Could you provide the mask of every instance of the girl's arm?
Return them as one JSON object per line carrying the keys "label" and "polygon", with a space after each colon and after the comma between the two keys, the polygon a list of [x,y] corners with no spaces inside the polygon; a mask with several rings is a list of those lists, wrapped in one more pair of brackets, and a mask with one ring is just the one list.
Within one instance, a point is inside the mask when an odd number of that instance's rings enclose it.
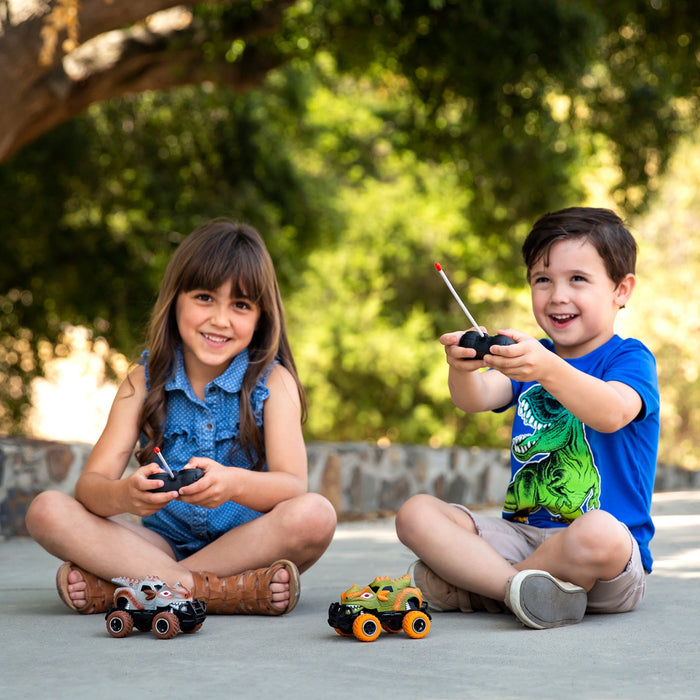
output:
{"label": "girl's arm", "polygon": [[104,429],[88,458],[82,473],[77,482],[75,492],[76,499],[95,514],[105,517],[127,512],[142,516],[157,511],[178,493],[153,494],[147,491],[155,485],[147,480],[148,474],[162,471],[156,464],[144,466],[125,479],[121,479],[136,444],[139,434],[138,424],[141,407],[146,394],[144,367],[138,366],[120,386],[113,403]]}
{"label": "girl's arm", "polygon": [[211,459],[194,457],[188,461],[188,466],[204,468],[206,474],[197,482],[180,490],[181,500],[207,507],[215,507],[229,500],[262,512],[268,512],[280,502],[307,492],[307,455],[301,427],[301,406],[296,384],[290,372],[278,363],[270,373],[267,383],[269,395],[265,402],[263,416],[267,471],[257,472],[244,469],[222,467]]}

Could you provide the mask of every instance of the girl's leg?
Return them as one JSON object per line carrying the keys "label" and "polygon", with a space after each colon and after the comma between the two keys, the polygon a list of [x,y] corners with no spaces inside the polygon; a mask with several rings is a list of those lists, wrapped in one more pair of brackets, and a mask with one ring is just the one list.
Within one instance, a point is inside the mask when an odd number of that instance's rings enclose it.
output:
{"label": "girl's leg", "polygon": [[193,571],[207,571],[219,576],[226,576],[265,566],[279,559],[288,559],[295,563],[300,572],[305,571],[320,558],[331,542],[336,527],[336,514],[329,501],[316,493],[307,493],[279,504],[269,512],[224,534],[215,541],[179,563]]}
{"label": "girl's leg", "polygon": [[560,580],[573,583],[589,591],[598,580],[611,580],[624,571],[631,557],[632,549],[629,532],[615,517],[605,511],[595,510],[586,513],[575,520],[568,526],[549,538],[528,557],[516,565],[517,570],[536,569],[547,571]]}
{"label": "girl's leg", "polygon": [[[47,551],[60,559],[71,562],[107,581],[117,576],[140,578],[150,575],[157,575],[170,583],[179,581],[185,585],[192,585],[190,572],[175,561],[171,548],[163,538],[141,526],[118,518],[103,518],[92,513],[72,497],[58,491],[47,491],[37,495],[27,511],[26,522],[30,535]],[[68,594],[78,609],[84,605],[86,585],[80,573],[71,570],[68,581]]]}
{"label": "girl's leg", "polygon": [[399,539],[408,547],[433,571],[444,580],[463,590],[479,594],[503,602],[507,581],[518,571],[487,542],[478,535],[472,518],[464,511],[429,495],[421,494],[409,499],[400,509],[396,518],[396,528]]}
{"label": "girl's leg", "polygon": [[[254,520],[234,528],[194,554],[181,561],[182,565],[195,572],[205,572],[221,579],[269,566],[273,562],[283,559],[292,561],[302,573],[317,561],[330,544],[334,533],[337,517],[329,501],[318,494],[308,493],[279,504],[269,512]],[[280,611],[285,610],[290,600],[289,573],[283,568],[275,572],[270,583],[272,605]]]}

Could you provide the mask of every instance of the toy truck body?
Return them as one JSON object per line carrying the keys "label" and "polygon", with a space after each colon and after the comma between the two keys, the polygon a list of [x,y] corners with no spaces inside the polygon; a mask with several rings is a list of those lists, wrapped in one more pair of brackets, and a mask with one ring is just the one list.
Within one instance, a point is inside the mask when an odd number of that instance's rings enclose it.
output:
{"label": "toy truck body", "polygon": [[117,584],[123,584],[115,590],[112,604],[106,615],[106,624],[109,634],[114,637],[126,637],[134,627],[141,631],[152,630],[159,639],[170,639],[180,632],[191,633],[199,630],[206,617],[206,606],[202,601],[192,598],[190,591],[179,584],[171,586],[153,576],[142,579],[118,578],[112,580]]}
{"label": "toy truck body", "polygon": [[332,603],[329,608],[328,623],[340,636],[354,636],[359,640],[367,642],[374,641],[379,635],[382,629],[390,633],[397,633],[403,630],[409,637],[417,639],[426,636],[430,629],[430,616],[427,611],[427,605],[423,600],[420,589],[410,586],[410,577],[408,574],[400,578],[379,577],[363,588],[355,584],[341,595],[341,602]]}

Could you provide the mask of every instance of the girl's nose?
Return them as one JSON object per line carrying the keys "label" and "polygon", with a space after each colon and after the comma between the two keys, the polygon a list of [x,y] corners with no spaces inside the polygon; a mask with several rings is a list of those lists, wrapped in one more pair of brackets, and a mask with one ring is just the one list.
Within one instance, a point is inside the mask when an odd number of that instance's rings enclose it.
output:
{"label": "girl's nose", "polygon": [[212,310],[212,322],[216,325],[220,326],[224,326],[228,325],[227,305],[219,304],[215,304]]}

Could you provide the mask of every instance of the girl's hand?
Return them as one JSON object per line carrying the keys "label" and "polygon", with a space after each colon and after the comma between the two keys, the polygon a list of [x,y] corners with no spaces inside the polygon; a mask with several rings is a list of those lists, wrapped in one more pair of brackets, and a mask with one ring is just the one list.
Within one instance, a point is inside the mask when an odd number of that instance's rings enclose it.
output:
{"label": "girl's hand", "polygon": [[515,345],[503,346],[493,346],[491,354],[485,356],[485,365],[499,371],[512,380],[523,382],[537,381],[541,382],[545,376],[552,361],[556,356],[544,347],[538,340],[527,334],[513,329],[507,329],[498,332],[515,340]]}
{"label": "girl's hand", "polygon": [[215,508],[230,500],[231,486],[231,478],[241,470],[226,467],[211,459],[200,457],[192,457],[184,468],[199,468],[204,471],[204,475],[194,483],[180,489],[178,494],[181,501],[209,508]]}
{"label": "girl's hand", "polygon": [[151,489],[160,487],[164,482],[148,479],[148,475],[163,472],[162,467],[155,463],[150,463],[141,467],[124,480],[126,487],[126,512],[142,517],[149,515],[159,510],[168,503],[178,497],[178,492],[153,493]]}
{"label": "girl's hand", "polygon": [[[444,334],[440,337],[440,341],[445,347],[446,358],[447,362],[454,370],[472,372],[487,366],[484,361],[474,359],[477,351],[473,348],[466,348],[459,346],[459,341],[465,331],[459,331]],[[487,332],[485,328],[481,327],[482,332]]]}

